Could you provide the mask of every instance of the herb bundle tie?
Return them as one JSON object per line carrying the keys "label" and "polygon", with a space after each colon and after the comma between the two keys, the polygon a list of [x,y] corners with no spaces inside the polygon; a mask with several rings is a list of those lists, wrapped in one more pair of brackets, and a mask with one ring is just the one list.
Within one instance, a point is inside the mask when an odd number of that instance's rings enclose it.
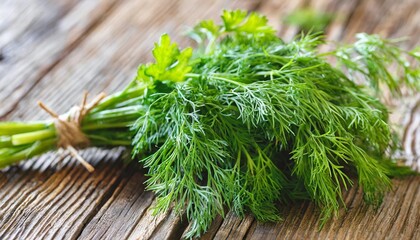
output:
{"label": "herb bundle tie", "polygon": [[40,101],[38,101],[38,105],[51,116],[54,120],[54,125],[57,132],[58,139],[57,143],[57,147],[63,149],[67,151],[74,157],[90,172],[94,172],[94,167],[91,165],[78,154],[77,148],[84,148],[90,145],[90,140],[86,136],[81,129],[81,123],[84,117],[105,97],[105,93],[101,93],[94,99],[88,104],[86,103],[88,94],[89,93],[85,91],[83,95],[82,102],[80,106],[75,106],[67,113],[62,115],[58,115],[57,113]]}

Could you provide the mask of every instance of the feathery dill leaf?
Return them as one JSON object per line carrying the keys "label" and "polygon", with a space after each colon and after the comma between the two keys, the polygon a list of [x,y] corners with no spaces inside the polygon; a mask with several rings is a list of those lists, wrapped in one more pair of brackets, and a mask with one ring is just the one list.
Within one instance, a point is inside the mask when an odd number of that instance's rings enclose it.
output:
{"label": "feathery dill leaf", "polygon": [[[357,40],[354,44],[340,47],[330,53],[336,57],[339,62],[345,69],[349,71],[349,77],[354,76],[358,73],[362,75],[367,84],[378,94],[380,93],[380,85],[383,84],[395,95],[401,94],[401,87],[406,86],[416,91],[420,91],[420,72],[419,67],[420,55],[418,49],[411,51],[406,51],[398,47],[396,44],[399,40],[391,40],[383,39],[377,35],[369,35],[365,33],[360,33],[355,36]],[[391,71],[392,67],[396,70]]]}
{"label": "feathery dill leaf", "polygon": [[[321,226],[345,204],[342,198],[342,186],[346,189],[354,183],[348,174],[349,168],[358,172],[358,182],[363,188],[366,201],[377,206],[391,185],[389,177],[399,171],[387,159],[385,152],[391,141],[391,130],[388,124],[388,113],[386,107],[343,72],[329,64],[316,48],[324,41],[319,34],[303,35],[287,44],[277,37],[264,16],[239,10],[223,12],[221,26],[208,19],[199,23],[189,34],[199,44],[187,71],[177,77],[185,81],[176,81],[169,92],[151,94],[149,109],[133,127],[137,132],[134,142],[134,153],[150,152],[148,156],[141,160],[149,170],[148,188],[156,192],[158,198],[157,211],[167,211],[173,202],[177,212],[186,214],[191,226],[187,237],[198,236],[207,229],[217,214],[225,215],[225,205],[240,216],[249,211],[260,221],[276,221],[281,219],[276,205],[279,200],[302,198],[302,185],[306,191],[305,195],[314,201],[322,210]],[[414,88],[413,71],[402,58],[403,51],[376,36],[360,34],[354,48],[348,47],[344,51],[355,51],[359,57],[343,65],[347,70],[362,71],[372,84],[388,76],[388,60],[382,59],[389,56],[403,67],[406,85]],[[385,82],[392,91],[397,90],[402,83],[390,77]],[[277,158],[280,152],[289,152],[289,157]],[[296,194],[283,191],[296,189]],[[341,56],[338,49],[334,54]]]}

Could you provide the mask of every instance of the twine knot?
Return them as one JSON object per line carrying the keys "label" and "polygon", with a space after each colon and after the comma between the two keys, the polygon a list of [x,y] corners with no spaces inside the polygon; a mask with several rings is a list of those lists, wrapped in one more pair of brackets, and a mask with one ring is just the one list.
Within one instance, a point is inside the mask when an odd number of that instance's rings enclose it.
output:
{"label": "twine knot", "polygon": [[54,120],[54,125],[57,132],[58,141],[56,146],[60,149],[66,150],[82,164],[89,172],[93,172],[94,170],[93,166],[91,165],[81,157],[76,149],[84,148],[90,145],[90,140],[86,136],[81,129],[81,123],[86,115],[105,97],[105,93],[100,94],[88,104],[86,103],[88,94],[85,90],[83,97],[82,102],[80,106],[74,106],[67,114],[59,115],[54,111],[38,100],[38,105],[51,116]]}

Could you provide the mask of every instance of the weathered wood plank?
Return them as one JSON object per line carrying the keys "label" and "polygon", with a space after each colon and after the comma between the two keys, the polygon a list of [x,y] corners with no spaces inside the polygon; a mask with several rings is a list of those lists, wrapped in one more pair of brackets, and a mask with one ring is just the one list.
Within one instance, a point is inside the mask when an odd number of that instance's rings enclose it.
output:
{"label": "weathered wood plank", "polygon": [[[88,223],[79,237],[79,239],[106,239],[127,238],[134,227],[140,220],[145,213],[152,202],[153,198],[153,193],[144,190],[144,185],[145,177],[143,172],[136,171],[132,177],[125,177],[120,183],[116,190],[106,203],[89,223]],[[98,226],[102,226],[99,229]]]}
{"label": "weathered wood plank", "polygon": [[0,51],[1,55],[0,66],[0,101],[3,105],[0,109],[0,117],[11,111],[18,103],[20,98],[29,92],[42,78],[48,72],[63,58],[78,45],[83,38],[111,11],[117,0],[102,1],[98,0],[68,0],[62,1],[36,0],[30,1],[19,0],[15,1],[0,1]]}
{"label": "weathered wood plank", "polygon": [[255,220],[254,219],[251,215],[248,215],[238,221],[238,218],[231,212],[229,212],[223,222],[221,226],[217,232],[214,238],[217,239],[244,239],[246,236],[248,232],[250,227]]}
{"label": "weathered wood plank", "polygon": [[342,38],[346,41],[354,41],[354,35],[358,32],[362,32],[375,33],[385,37],[394,37],[398,38],[405,37],[410,37],[404,46],[408,47],[419,44],[420,40],[418,36],[420,32],[420,27],[418,23],[420,18],[420,14],[418,10],[420,7],[420,2],[415,0],[397,1],[388,0],[382,1],[376,0],[374,1],[361,1],[354,13],[351,19],[348,23],[345,34]]}
{"label": "weathered wood plank", "polygon": [[[142,217],[133,230],[128,239],[148,239],[153,235],[155,231],[161,227],[165,220],[166,219],[177,220],[178,218],[174,216],[171,216],[171,212],[165,213],[166,214],[154,215],[153,212],[153,208],[157,202],[153,202],[152,204],[147,211]],[[170,230],[169,228],[168,231]]]}
{"label": "weathered wood plank", "polygon": [[[28,183],[24,184],[18,192],[2,192],[0,220],[1,224],[0,231],[0,239],[34,239],[42,236],[45,238],[73,238],[79,234],[84,223],[91,218],[91,214],[95,213],[95,208],[102,205],[103,199],[107,197],[106,193],[113,190],[114,186],[118,181],[120,174],[124,169],[121,163],[115,160],[121,158],[122,149],[115,151],[100,151],[93,149],[87,150],[83,156],[91,161],[95,166],[97,170],[93,175],[86,174],[86,170],[81,167],[69,159],[64,159],[62,168],[55,169],[52,173],[42,172],[49,177],[35,179],[33,184]],[[33,174],[26,169],[24,173],[36,178],[39,174]],[[61,232],[65,229],[65,233]]]}

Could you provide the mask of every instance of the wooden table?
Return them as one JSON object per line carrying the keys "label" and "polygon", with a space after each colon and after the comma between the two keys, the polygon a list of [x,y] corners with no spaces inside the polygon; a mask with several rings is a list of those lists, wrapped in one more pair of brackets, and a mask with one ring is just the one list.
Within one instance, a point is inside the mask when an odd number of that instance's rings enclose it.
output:
{"label": "wooden table", "polygon": [[[190,43],[182,35],[183,29],[204,18],[217,18],[223,8],[241,8],[259,11],[266,14],[285,40],[291,39],[299,30],[281,25],[280,19],[292,10],[306,6],[318,10],[332,12],[338,16],[327,28],[327,39],[351,42],[356,32],[377,33],[387,37],[411,37],[403,44],[407,49],[420,44],[420,0],[251,0],[209,0],[205,1],[169,0],[1,0],[0,5],[0,116],[2,120],[18,120],[41,119],[49,117],[35,105],[37,100],[42,100],[57,111],[64,112],[80,101],[83,90],[87,90],[93,95],[102,91],[113,92],[123,87],[134,75],[137,65],[151,60],[151,49],[161,33],[167,32],[184,46]],[[96,170],[92,175],[70,157],[62,159],[56,154],[51,153],[0,172],[0,239],[179,239],[189,224],[171,213],[154,217],[150,210],[154,203],[154,194],[144,190],[144,171],[132,164],[124,167],[122,160],[127,153],[122,147],[111,150],[87,149],[81,155],[95,166]],[[342,210],[339,217],[331,221],[319,232],[317,222],[319,214],[314,204],[304,202],[282,207],[285,221],[275,224],[257,223],[251,215],[240,219],[229,213],[225,219],[218,218],[203,239],[313,239],[420,239],[420,177],[410,177],[405,179],[393,180],[394,190],[385,196],[383,206],[376,212],[362,203],[361,188],[355,187],[345,194],[348,211]],[[405,153],[410,156],[418,156],[420,152],[420,97],[412,97],[398,103],[394,121],[402,125]],[[414,157],[408,162],[419,169],[420,159]]]}

